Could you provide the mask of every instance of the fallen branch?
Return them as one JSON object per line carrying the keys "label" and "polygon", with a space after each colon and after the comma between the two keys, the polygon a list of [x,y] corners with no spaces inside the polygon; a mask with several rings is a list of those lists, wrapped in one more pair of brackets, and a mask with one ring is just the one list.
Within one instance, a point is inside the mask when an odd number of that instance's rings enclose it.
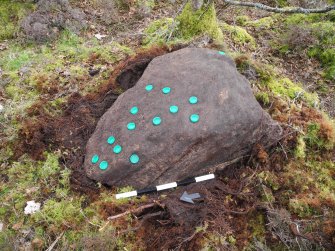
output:
{"label": "fallen branch", "polygon": [[327,6],[323,8],[307,9],[300,7],[292,7],[284,8],[272,7],[259,3],[245,2],[230,0],[222,0],[224,3],[234,5],[248,7],[252,7],[256,8],[270,12],[281,13],[285,13],[289,14],[296,13],[308,14],[313,13],[325,13],[330,11],[335,10],[335,5]]}
{"label": "fallen branch", "polygon": [[157,201],[156,201],[153,203],[147,204],[134,209],[130,209],[120,214],[108,217],[107,220],[110,221],[127,215],[131,213],[139,213],[146,209],[151,208],[157,206],[158,206],[164,209],[165,205],[160,203]]}

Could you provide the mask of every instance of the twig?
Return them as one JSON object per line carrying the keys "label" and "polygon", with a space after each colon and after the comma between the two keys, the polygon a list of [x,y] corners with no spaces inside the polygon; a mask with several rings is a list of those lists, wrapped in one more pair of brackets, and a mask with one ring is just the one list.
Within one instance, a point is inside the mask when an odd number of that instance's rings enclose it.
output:
{"label": "twig", "polygon": [[285,155],[286,160],[288,160],[288,156],[286,151],[285,150],[283,146],[280,142],[281,141],[278,142],[282,149]]}
{"label": "twig", "polygon": [[164,209],[165,205],[155,201],[154,203],[147,204],[134,209],[130,209],[120,214],[108,217],[107,220],[109,221],[122,217],[131,213],[138,213],[144,210],[145,209],[151,208],[157,206],[158,206]]}
{"label": "twig", "polygon": [[89,221],[89,220],[85,214],[84,213],[82,209],[80,209],[81,214],[82,214],[87,221],[87,222],[93,226],[101,228],[101,226],[97,224],[95,224]]}
{"label": "twig", "polygon": [[325,13],[330,11],[335,10],[335,5],[328,6],[324,8],[307,9],[300,7],[284,8],[272,7],[259,3],[245,2],[230,0],[223,0],[224,3],[233,5],[249,7],[253,7],[256,8],[270,12],[281,13],[289,13],[287,14],[298,13],[306,14],[315,13]]}
{"label": "twig", "polygon": [[55,240],[48,248],[46,251],[50,251],[53,250],[53,249],[62,236],[63,236],[64,232],[64,230]]}

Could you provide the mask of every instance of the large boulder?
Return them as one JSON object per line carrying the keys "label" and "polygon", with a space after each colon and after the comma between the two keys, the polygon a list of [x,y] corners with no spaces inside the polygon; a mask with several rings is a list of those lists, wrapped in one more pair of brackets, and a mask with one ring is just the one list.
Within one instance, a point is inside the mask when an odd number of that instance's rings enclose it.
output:
{"label": "large boulder", "polygon": [[260,106],[254,97],[249,83],[242,75],[238,73],[233,61],[222,52],[206,49],[186,48],[156,58],[152,60],[135,86],[120,95],[114,104],[101,118],[94,133],[89,140],[86,148],[85,169],[88,177],[107,185],[123,186],[130,185],[139,189],[147,186],[176,181],[191,176],[205,174],[224,163],[245,155],[249,153],[255,144],[267,146],[276,142],[281,134],[281,129]]}

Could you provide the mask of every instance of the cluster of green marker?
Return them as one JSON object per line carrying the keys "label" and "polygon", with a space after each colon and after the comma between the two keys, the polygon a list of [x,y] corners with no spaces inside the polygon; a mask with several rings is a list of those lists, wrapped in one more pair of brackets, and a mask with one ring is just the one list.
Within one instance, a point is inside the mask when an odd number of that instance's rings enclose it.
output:
{"label": "cluster of green marker", "polygon": [[[133,164],[137,164],[140,160],[139,156],[135,153],[134,153],[129,157],[129,161]],[[200,118],[198,114],[191,114],[189,118],[191,123],[196,123],[198,122]],[[152,119],[152,124],[155,126],[161,125],[162,121],[161,117],[157,116]],[[171,105],[169,108],[170,113],[174,114],[178,113],[179,109],[180,108],[176,105]],[[122,146],[117,144],[113,147],[113,153],[118,154],[122,152]],[[108,167],[108,162],[104,160],[100,162],[99,167],[102,170],[106,170]],[[127,124],[127,128],[130,132],[131,131],[136,129],[136,123],[134,122],[130,122]],[[189,99],[189,103],[193,105],[198,103],[198,98],[195,96],[191,96]],[[135,115],[139,112],[139,109],[136,105],[129,110],[130,114]],[[110,136],[107,140],[108,145],[113,145],[116,141],[114,136]],[[99,161],[99,156],[95,154],[92,158],[91,161],[93,164],[97,164]],[[162,88],[162,94],[168,94],[172,91],[170,87],[166,87]],[[153,84],[148,84],[145,88],[145,90],[149,92],[153,90],[154,88]]]}

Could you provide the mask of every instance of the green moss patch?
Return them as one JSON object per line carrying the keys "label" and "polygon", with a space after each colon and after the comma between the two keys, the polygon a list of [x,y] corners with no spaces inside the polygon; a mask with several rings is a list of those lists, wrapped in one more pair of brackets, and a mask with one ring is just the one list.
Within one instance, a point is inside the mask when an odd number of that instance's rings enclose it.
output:
{"label": "green moss patch", "polygon": [[0,40],[10,39],[15,37],[15,33],[19,30],[19,24],[22,19],[32,10],[34,6],[32,3],[21,1],[2,0],[1,2],[0,0],[0,24],[1,22],[0,31]]}
{"label": "green moss patch", "polygon": [[194,11],[191,3],[189,1],[185,6],[181,14],[177,17],[178,27],[177,36],[182,38],[189,39],[195,36],[203,34],[207,34],[215,40],[219,42],[223,42],[223,35],[221,30],[218,24],[215,8],[213,3],[208,6],[202,7],[201,9]]}
{"label": "green moss patch", "polygon": [[149,26],[144,30],[145,37],[143,41],[144,45],[153,44],[161,44],[165,43],[169,36],[172,31],[174,25],[176,25],[173,20],[172,18],[164,18],[162,19],[156,20],[149,24]]}
{"label": "green moss patch", "polygon": [[256,43],[253,37],[243,28],[238,26],[226,24],[227,23],[221,23],[220,26],[222,29],[225,35],[230,36],[233,41],[238,44],[243,45],[248,45],[252,48],[254,48],[256,47]]}
{"label": "green moss patch", "polygon": [[[303,48],[308,48],[307,53],[308,56],[318,59],[321,63],[324,71],[324,75],[325,79],[331,80],[335,80],[335,51],[334,47],[335,41],[335,22],[332,17],[333,13],[329,13],[326,15],[318,14],[314,14],[308,15],[298,14],[292,15],[285,19],[284,23],[286,26],[282,35],[280,36],[288,37],[288,41],[295,41],[300,38],[296,38],[293,36],[301,36],[301,34],[308,32],[309,34],[304,41],[303,39],[299,40]],[[287,53],[289,50],[293,49],[291,44],[280,44],[280,51]],[[285,31],[294,25],[296,32],[289,32]],[[299,30],[304,30],[305,32],[299,33]],[[310,39],[314,37],[314,40]]]}

